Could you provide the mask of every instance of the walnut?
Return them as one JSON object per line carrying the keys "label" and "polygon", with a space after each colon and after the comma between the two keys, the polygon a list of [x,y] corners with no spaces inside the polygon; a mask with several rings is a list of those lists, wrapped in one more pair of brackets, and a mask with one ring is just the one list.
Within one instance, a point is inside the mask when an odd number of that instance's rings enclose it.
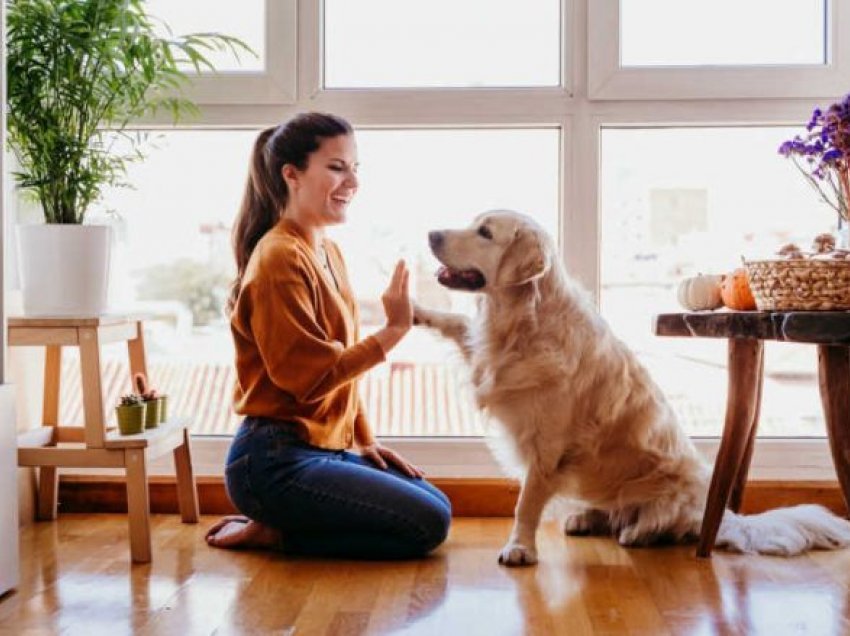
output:
{"label": "walnut", "polygon": [[805,256],[800,248],[796,244],[792,243],[788,243],[780,248],[777,253],[778,255],[787,259],[801,259],[805,258]]}
{"label": "walnut", "polygon": [[836,245],[835,237],[830,233],[823,233],[816,236],[813,241],[812,248],[813,252],[821,254],[833,251]]}

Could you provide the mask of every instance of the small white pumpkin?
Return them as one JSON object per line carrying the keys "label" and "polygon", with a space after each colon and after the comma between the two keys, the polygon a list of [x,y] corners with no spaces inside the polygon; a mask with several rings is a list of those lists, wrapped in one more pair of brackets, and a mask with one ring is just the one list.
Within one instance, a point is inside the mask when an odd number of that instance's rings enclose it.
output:
{"label": "small white pumpkin", "polygon": [[679,303],[686,309],[693,311],[718,309],[724,305],[721,296],[721,284],[723,276],[719,275],[700,275],[682,280],[678,287],[677,295]]}

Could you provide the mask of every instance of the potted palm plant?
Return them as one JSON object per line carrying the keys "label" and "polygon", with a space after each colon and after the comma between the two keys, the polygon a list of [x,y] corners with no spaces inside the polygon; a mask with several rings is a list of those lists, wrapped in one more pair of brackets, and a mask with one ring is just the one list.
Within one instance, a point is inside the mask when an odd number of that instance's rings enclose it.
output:
{"label": "potted palm plant", "polygon": [[7,59],[8,139],[19,168],[15,174],[18,187],[37,202],[43,212],[44,224],[19,226],[18,231],[24,311],[29,315],[87,315],[103,313],[106,308],[111,232],[108,225],[85,225],[86,215],[105,187],[122,183],[128,162],[144,157],[145,136],[130,129],[130,123],[164,110],[174,122],[198,109],[179,92],[191,81],[186,70],[215,69],[204,53],[213,49],[252,52],[241,40],[219,33],[200,33],[176,36],[147,12],[143,0],[2,0],[7,2]]}

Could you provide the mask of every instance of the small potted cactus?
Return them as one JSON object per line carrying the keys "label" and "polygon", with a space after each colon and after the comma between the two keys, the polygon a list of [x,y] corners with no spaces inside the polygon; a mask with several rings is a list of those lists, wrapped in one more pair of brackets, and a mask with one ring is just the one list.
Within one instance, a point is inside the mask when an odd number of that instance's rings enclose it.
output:
{"label": "small potted cactus", "polygon": [[115,407],[119,431],[123,435],[140,434],[144,428],[147,407],[141,396],[133,393],[121,396],[119,404]]}
{"label": "small potted cactus", "polygon": [[135,388],[147,406],[147,410],[145,422],[145,428],[154,428],[161,422],[165,421],[165,412],[167,405],[167,396],[161,395],[154,389],[149,386],[148,381],[145,375],[141,373],[136,373],[134,377]]}

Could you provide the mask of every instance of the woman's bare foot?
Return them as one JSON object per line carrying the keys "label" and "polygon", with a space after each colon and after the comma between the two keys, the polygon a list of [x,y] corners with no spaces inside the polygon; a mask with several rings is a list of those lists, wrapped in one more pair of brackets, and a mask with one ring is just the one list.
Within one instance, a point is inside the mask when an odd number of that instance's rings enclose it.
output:
{"label": "woman's bare foot", "polygon": [[243,516],[226,516],[214,524],[208,531],[205,539],[210,546],[229,549],[246,548],[273,548],[279,545],[281,537],[279,531],[274,528],[267,526]]}

